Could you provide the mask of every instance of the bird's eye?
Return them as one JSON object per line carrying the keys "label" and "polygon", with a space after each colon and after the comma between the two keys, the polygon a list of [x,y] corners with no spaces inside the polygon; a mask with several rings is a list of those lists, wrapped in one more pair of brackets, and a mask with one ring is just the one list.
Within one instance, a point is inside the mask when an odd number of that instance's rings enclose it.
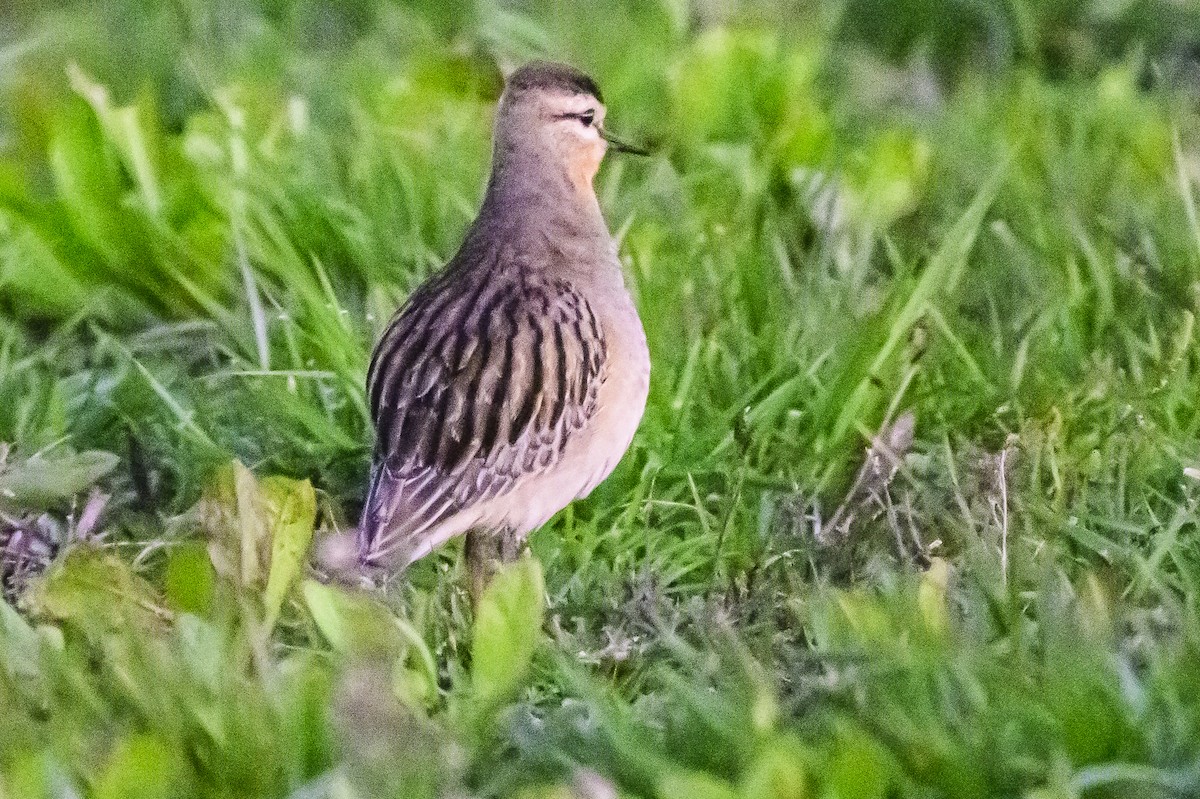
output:
{"label": "bird's eye", "polygon": [[579,119],[584,126],[590,126],[594,123],[595,112],[592,108],[578,115]]}

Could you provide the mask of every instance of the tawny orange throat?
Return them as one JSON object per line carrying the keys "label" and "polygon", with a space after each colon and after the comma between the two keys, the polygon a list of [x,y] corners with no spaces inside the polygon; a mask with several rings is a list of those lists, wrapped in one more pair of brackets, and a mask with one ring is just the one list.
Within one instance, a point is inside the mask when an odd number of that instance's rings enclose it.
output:
{"label": "tawny orange throat", "polygon": [[377,433],[369,493],[358,531],[358,555],[362,565],[399,570],[455,536],[465,533],[474,591],[479,591],[492,561],[514,557],[525,537],[574,499],[585,496],[611,472],[628,447],[644,412],[651,364],[643,328],[624,281],[616,249],[595,196],[592,182],[607,149],[640,152],[607,136],[600,91],[590,78],[567,65],[539,62],[520,68],[507,79],[495,122],[492,170],[483,204],[460,249],[443,270],[418,289],[394,317],[375,348],[368,376],[369,401]]}

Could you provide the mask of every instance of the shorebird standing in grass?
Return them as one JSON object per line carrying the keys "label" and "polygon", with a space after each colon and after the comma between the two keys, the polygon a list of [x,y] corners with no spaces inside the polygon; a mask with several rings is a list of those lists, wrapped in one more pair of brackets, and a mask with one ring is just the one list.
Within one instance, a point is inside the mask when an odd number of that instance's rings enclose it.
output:
{"label": "shorebird standing in grass", "polygon": [[370,487],[358,533],[358,559],[364,567],[398,571],[464,532],[472,595],[476,600],[496,562],[514,559],[527,535],[576,498],[583,497],[609,475],[630,444],[646,405],[650,364],[644,330],[624,282],[614,242],[602,216],[592,182],[607,149],[645,154],[607,135],[601,93],[589,76],[563,64],[537,62],[520,68],[507,79],[495,122],[492,171],[482,206],[454,259],[415,292],[392,320],[373,352],[367,384],[377,439]]}

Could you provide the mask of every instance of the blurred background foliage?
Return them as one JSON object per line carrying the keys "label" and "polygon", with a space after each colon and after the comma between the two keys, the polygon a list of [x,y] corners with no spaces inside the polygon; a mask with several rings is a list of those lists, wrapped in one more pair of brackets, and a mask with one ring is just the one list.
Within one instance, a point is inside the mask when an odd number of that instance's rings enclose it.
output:
{"label": "blurred background foliage", "polygon": [[[1200,173],[1200,6],[1176,0],[845,0],[841,2],[385,2],[381,0],[8,2],[0,15],[0,696],[0,797],[14,797],[909,797],[1180,797],[1200,794],[1200,546],[1198,542],[1200,229],[1194,196]],[[610,480],[531,538],[532,557],[502,576],[474,617],[464,599],[455,546],[422,562],[386,593],[327,586],[308,564],[315,548],[357,519],[371,442],[362,386],[370,345],[397,303],[452,254],[485,185],[492,109],[505,71],[535,56],[571,61],[603,86],[614,130],[655,147],[648,161],[610,160],[597,185],[646,326],[655,365],[649,408],[633,450]]]}

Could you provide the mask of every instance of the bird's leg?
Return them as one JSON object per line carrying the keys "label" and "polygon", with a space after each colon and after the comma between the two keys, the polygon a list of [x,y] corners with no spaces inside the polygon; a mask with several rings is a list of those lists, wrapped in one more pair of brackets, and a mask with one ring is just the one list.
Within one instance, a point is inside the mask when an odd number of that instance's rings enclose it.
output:
{"label": "bird's leg", "polygon": [[468,569],[468,590],[473,611],[477,610],[484,590],[494,571],[493,563],[495,556],[495,537],[486,530],[472,529],[467,532],[464,548],[464,555]]}
{"label": "bird's leg", "polygon": [[494,531],[473,529],[467,532],[464,551],[469,573],[469,591],[473,610],[477,608],[484,591],[491,580],[502,565],[514,562],[519,556],[524,544],[523,540],[510,530]]}
{"label": "bird's leg", "polygon": [[498,559],[501,564],[507,564],[515,562],[519,557],[524,547],[524,539],[520,537],[512,530],[504,530],[498,537],[497,545]]}

